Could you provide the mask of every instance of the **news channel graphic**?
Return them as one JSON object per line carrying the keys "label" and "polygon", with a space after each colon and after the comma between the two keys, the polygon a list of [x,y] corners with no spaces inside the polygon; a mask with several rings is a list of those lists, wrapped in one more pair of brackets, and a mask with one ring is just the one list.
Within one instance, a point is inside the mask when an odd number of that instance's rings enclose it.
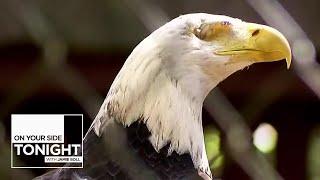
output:
{"label": "news channel graphic", "polygon": [[[13,114],[11,116],[11,168],[82,168],[83,166],[83,114]],[[66,138],[67,131],[72,129],[75,134],[74,134],[73,138]],[[21,164],[16,165],[17,159],[27,162],[28,165],[21,166]]]}

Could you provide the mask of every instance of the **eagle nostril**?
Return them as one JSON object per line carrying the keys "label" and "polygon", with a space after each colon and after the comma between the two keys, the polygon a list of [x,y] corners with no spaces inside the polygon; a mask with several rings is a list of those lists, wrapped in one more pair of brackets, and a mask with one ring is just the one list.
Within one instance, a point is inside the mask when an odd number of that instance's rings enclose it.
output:
{"label": "eagle nostril", "polygon": [[251,33],[252,37],[258,35],[260,31],[258,28],[257,30],[255,30],[252,34]]}

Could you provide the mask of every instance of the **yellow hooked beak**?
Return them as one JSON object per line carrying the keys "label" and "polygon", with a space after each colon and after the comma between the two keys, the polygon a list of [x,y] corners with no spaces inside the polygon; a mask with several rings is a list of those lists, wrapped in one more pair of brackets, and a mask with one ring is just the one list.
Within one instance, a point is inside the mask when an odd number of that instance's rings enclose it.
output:
{"label": "yellow hooked beak", "polygon": [[291,50],[288,42],[284,35],[275,29],[271,27],[263,25],[252,23],[246,23],[246,30],[248,31],[247,35],[241,37],[241,39],[236,40],[223,48],[215,52],[215,54],[225,56],[231,56],[232,61],[247,60],[251,60],[255,62],[270,62],[285,59],[287,64],[287,68],[289,68],[291,63]]}

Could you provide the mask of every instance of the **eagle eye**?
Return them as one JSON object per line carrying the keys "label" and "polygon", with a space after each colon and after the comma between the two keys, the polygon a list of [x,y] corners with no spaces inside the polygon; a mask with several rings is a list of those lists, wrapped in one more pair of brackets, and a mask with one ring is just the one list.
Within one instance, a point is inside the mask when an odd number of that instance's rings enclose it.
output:
{"label": "eagle eye", "polygon": [[231,23],[228,21],[220,21],[222,22],[208,23],[204,23],[199,26],[201,27],[195,28],[194,32],[195,36],[202,40],[207,41],[211,41],[217,38],[229,33],[231,30]]}

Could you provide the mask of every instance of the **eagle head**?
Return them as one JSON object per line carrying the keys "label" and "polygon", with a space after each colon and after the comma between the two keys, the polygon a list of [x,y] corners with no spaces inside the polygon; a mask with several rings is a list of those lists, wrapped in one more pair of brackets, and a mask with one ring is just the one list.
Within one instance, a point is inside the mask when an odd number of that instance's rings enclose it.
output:
{"label": "eagle head", "polygon": [[104,128],[111,118],[127,127],[136,120],[146,124],[151,134],[149,140],[157,152],[168,143],[170,146],[168,155],[174,151],[179,154],[186,153],[190,154],[196,169],[210,176],[211,174],[205,150],[201,116],[203,102],[208,93],[220,82],[235,72],[257,62],[270,62],[285,59],[289,68],[291,60],[291,52],[288,42],[282,34],[273,28],[263,25],[245,22],[239,19],[218,15],[198,13],[179,16],[156,30],[135,47],[114,81],[94,123],[94,130],[98,135],[103,132]]}

